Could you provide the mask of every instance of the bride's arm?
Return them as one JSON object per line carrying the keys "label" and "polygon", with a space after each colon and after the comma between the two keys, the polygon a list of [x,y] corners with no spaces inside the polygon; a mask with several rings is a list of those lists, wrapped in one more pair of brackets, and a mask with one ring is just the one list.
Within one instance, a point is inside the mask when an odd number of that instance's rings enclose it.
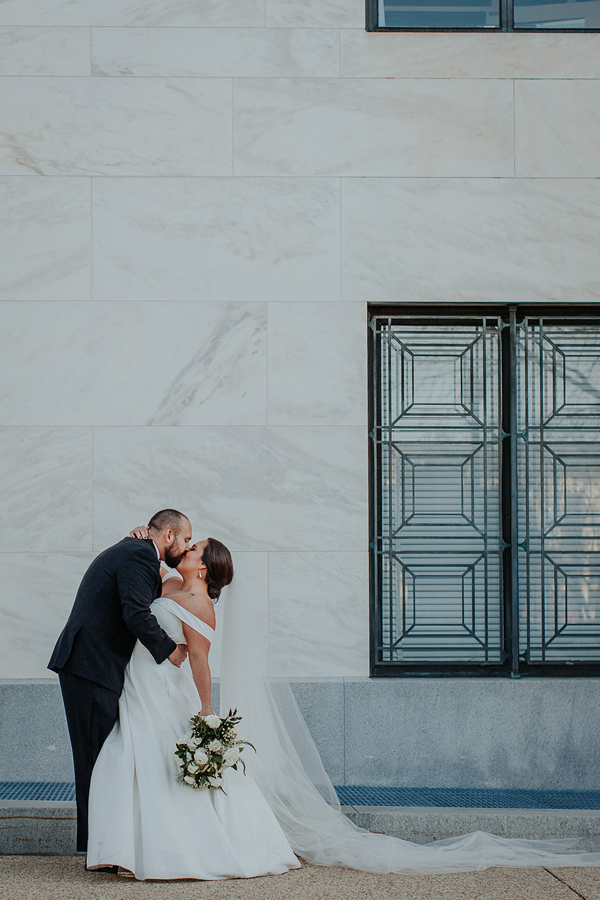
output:
{"label": "bride's arm", "polygon": [[[164,580],[169,570],[160,565],[160,575],[163,582],[161,596],[170,596],[172,592],[178,591],[181,587],[183,579],[178,575],[173,575],[169,578]],[[147,526],[138,526],[131,531],[129,536],[133,538],[143,539],[147,539],[149,532]]]}
{"label": "bride's arm", "polygon": [[207,715],[214,714],[211,703],[211,674],[208,659],[210,647],[210,642],[184,622],[183,627],[184,636],[186,640],[188,649],[188,657],[191,667],[194,681],[202,702],[201,715]]}

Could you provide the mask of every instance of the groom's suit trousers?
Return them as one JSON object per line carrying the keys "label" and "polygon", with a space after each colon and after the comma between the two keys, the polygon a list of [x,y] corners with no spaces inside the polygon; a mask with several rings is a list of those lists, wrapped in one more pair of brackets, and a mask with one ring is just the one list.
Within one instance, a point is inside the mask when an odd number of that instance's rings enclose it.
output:
{"label": "groom's suit trousers", "polygon": [[88,828],[88,800],[92,771],[103,744],[118,718],[119,693],[97,684],[82,677],[66,671],[59,671],[59,677],[73,754],[76,791],[77,813],[77,850],[83,851],[87,850]]}

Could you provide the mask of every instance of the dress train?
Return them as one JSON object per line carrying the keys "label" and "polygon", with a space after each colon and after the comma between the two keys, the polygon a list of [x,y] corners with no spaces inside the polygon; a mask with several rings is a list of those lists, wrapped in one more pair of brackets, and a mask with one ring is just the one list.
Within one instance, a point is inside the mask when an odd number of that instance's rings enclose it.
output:
{"label": "dress train", "polygon": [[242,718],[243,737],[255,745],[258,751],[247,759],[248,769],[268,802],[288,840],[297,855],[315,864],[332,866],[337,865],[375,873],[445,873],[484,869],[491,866],[529,867],[546,866],[600,866],[600,852],[585,852],[571,839],[549,841],[506,838],[480,831],[423,845],[359,828],[341,813],[337,796],[323,766],[288,682],[267,677],[264,655],[258,654],[259,634],[251,608],[244,600],[243,586],[236,575],[224,601],[224,619],[222,635],[221,711],[236,706]]}

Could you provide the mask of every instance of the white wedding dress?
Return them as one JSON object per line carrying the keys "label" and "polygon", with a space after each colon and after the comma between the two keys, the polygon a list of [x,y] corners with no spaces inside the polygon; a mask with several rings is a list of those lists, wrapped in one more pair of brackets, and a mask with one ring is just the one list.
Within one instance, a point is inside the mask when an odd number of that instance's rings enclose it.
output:
{"label": "white wedding dress", "polygon": [[[236,577],[225,599],[222,645],[221,714],[236,706],[242,718],[240,734],[258,749],[244,753],[248,775],[228,769],[223,780],[227,796],[219,792],[198,792],[176,782],[175,740],[188,730],[189,718],[198,711],[200,700],[188,669],[177,670],[167,659],[160,667],[138,641],[128,666],[119,708],[120,719],[102,748],[94,769],[90,793],[88,866],[116,864],[133,872],[138,879],[216,879],[282,873],[299,865],[294,853],[314,864],[343,866],[376,873],[436,873],[480,870],[492,866],[600,866],[600,852],[585,852],[572,840],[541,841],[505,838],[481,832],[422,845],[357,828],[344,814],[288,684],[268,678],[264,653],[259,653],[261,626]],[[210,639],[213,631],[169,598],[160,598],[151,607],[160,624],[178,643],[183,640],[181,619]]]}
{"label": "white wedding dress", "polygon": [[[88,867],[117,865],[134,873],[136,879],[219,879],[283,873],[300,865],[270,808],[250,775],[245,776],[241,770],[226,769],[223,780],[224,791],[198,791],[176,781],[179,770],[174,753],[176,740],[189,730],[191,717],[199,712],[202,705],[188,665],[178,669],[167,660],[158,666],[147,649],[138,641],[126,670],[124,686],[119,703],[119,719],[102,748],[93,771],[89,802]],[[210,627],[169,598],[156,599],[151,608],[160,625],[176,643],[185,643],[182,621],[211,641],[215,633]],[[250,756],[254,752],[248,747],[243,755]]]}

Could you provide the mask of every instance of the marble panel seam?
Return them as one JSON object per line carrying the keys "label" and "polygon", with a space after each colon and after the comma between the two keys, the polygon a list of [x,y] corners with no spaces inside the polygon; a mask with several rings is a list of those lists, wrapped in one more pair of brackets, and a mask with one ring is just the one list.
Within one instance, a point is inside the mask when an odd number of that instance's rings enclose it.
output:
{"label": "marble panel seam", "polygon": [[512,118],[513,138],[513,177],[517,176],[516,175],[516,93],[515,80],[513,80],[513,93],[512,110],[513,114]]}
{"label": "marble panel seam", "polygon": [[[596,175],[478,175],[474,174],[464,175],[396,175],[392,174],[362,175],[335,175],[285,174],[267,175],[245,174],[206,175],[182,174],[167,175],[163,174],[129,174],[121,176],[113,174],[91,176],[78,174],[43,175],[33,174],[12,173],[1,177],[5,180],[12,179],[27,179],[31,181],[37,179],[49,182],[52,178],[73,179],[91,178],[97,180],[143,179],[148,180],[170,179],[189,180],[229,180],[233,177],[242,180],[265,180],[274,181],[297,180],[366,181],[370,180],[409,181],[452,181],[479,180],[510,181],[515,179],[524,180],[544,180],[559,181],[580,180],[585,181],[598,180],[600,176]],[[214,302],[203,298],[196,300],[189,298],[174,298],[182,302]],[[149,298],[143,302],[166,302],[161,299]],[[287,302],[284,298],[270,302]],[[129,302],[125,296],[121,302]],[[247,302],[242,299],[234,302]],[[61,302],[75,302],[66,300]]]}
{"label": "marble panel seam", "polygon": [[[157,429],[169,430],[176,428],[198,429],[202,428],[237,429],[249,428],[253,429],[262,428],[271,430],[276,429],[321,429],[336,430],[341,429],[360,430],[364,426],[358,425],[304,424],[290,425],[238,424],[189,424],[185,423],[176,425],[155,425],[139,424],[127,425],[120,424],[110,425],[70,425],[56,424],[38,426],[34,424],[22,425],[2,425],[1,428],[17,428],[22,430],[29,428],[97,428],[108,429],[112,428],[129,429]],[[367,434],[365,425],[365,435]]]}
{"label": "marble panel seam", "polygon": [[[39,74],[18,75],[6,74],[0,75],[0,79],[8,78],[31,79],[55,79],[112,80],[117,78],[154,80],[166,79],[173,80],[183,79],[200,81],[204,80],[221,81],[227,80],[238,81],[259,80],[263,81],[285,79],[289,81],[310,79],[314,80],[367,81],[382,80],[394,82],[413,81],[439,81],[444,82],[467,81],[532,81],[537,82],[558,81],[562,82],[575,81],[583,81],[587,82],[600,81],[596,76],[561,77],[555,76],[551,78],[531,76],[470,76],[466,78],[462,76],[395,75],[391,76],[381,75],[303,75],[261,75],[257,76],[203,75],[150,74],[132,75],[117,74],[112,75],[91,73],[75,75]],[[193,177],[227,177],[225,176],[189,176]],[[61,173],[59,177],[69,177],[68,174]],[[248,175],[243,177],[265,177]],[[342,176],[346,177],[363,177],[361,176]],[[18,172],[12,177],[19,177]],[[130,177],[147,177],[131,175]],[[289,177],[287,176],[269,176],[273,177]],[[72,177],[86,177],[80,175]]]}

